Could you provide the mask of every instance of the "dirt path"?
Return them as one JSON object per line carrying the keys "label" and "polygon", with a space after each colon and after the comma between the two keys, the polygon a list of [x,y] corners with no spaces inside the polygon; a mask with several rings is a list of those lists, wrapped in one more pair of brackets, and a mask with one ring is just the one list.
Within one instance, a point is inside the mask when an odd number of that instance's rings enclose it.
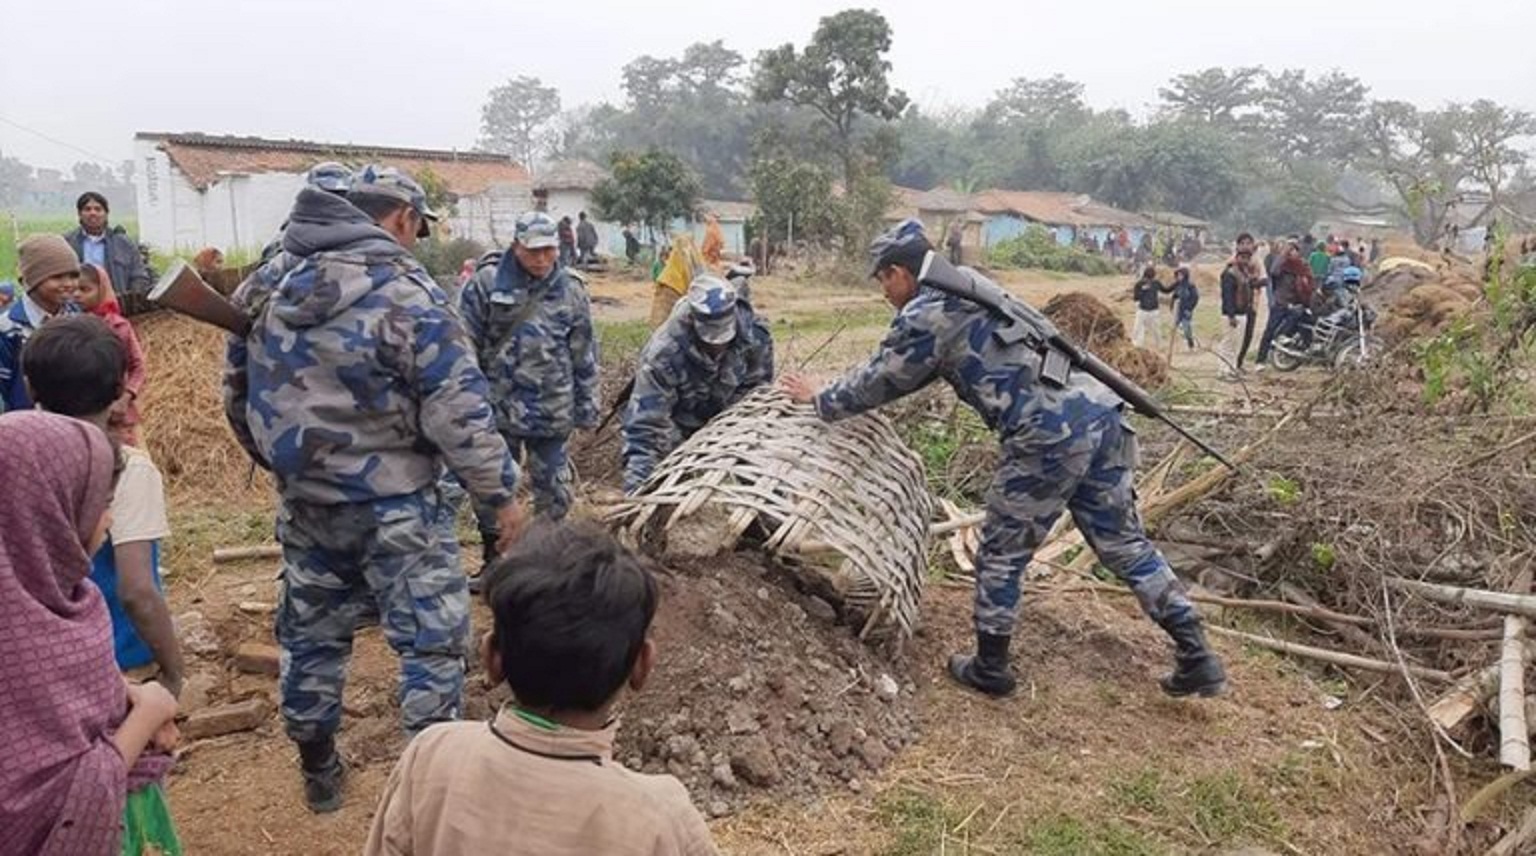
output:
{"label": "dirt path", "polygon": [[[731,794],[730,815],[712,822],[724,850],[748,854],[1107,853],[1221,852],[1246,844],[1287,852],[1375,853],[1407,847],[1422,798],[1393,784],[1409,779],[1380,744],[1398,735],[1367,703],[1335,705],[1344,690],[1272,655],[1218,642],[1231,667],[1234,694],[1213,702],[1174,702],[1160,696],[1153,679],[1166,664],[1166,642],[1127,600],[1061,593],[1030,594],[1015,642],[1024,682],[1016,699],[990,702],[955,688],[941,673],[944,657],[969,645],[970,592],[965,587],[935,584],[924,598],[925,629],[891,668],[908,682],[916,733],[895,735],[879,764],[828,766],[833,777],[785,767],[782,774],[805,787],[764,791],[745,786]],[[397,730],[394,696],[396,661],[373,629],[358,637],[347,693],[342,748],[354,765],[345,807],[333,816],[315,817],[303,807],[295,753],[274,716],[260,730],[190,744],[170,785],[171,804],[189,852],[199,854],[358,853],[379,792],[404,742]],[[241,602],[275,600],[272,562],[215,568],[209,559],[212,547],[269,539],[271,505],[236,507],[172,502],[176,534],[168,545],[169,591],[175,614],[197,609],[215,626],[224,653],[243,641],[271,641],[271,617],[239,610]],[[874,289],[826,288],[764,278],[756,287],[762,312],[773,324],[781,366],[789,368],[831,337],[809,368],[828,375],[862,359],[883,334],[890,312]],[[643,338],[650,293],[639,283],[596,282],[596,311],[607,350],[634,349]],[[1109,301],[1130,320],[1124,278],[1056,278],[1008,274],[1006,285],[1039,304],[1060,291],[1085,290]],[[1175,393],[1214,402],[1241,396],[1241,389],[1217,381],[1213,355],[1174,353]],[[235,674],[223,656],[197,659],[218,700],[276,695],[273,678]],[[651,705],[711,710],[731,675],[664,681]],[[1265,376],[1250,383],[1250,395],[1280,397],[1308,379]],[[789,662],[788,679],[807,679],[806,699],[836,694],[811,679],[811,664]],[[1196,319],[1204,341],[1220,322],[1209,294]],[[468,715],[484,716],[496,695],[478,686]],[[787,727],[775,750],[783,757],[804,757]],[[639,751],[644,741],[635,737],[620,750],[621,759]],[[700,658],[681,657],[676,668],[699,669]],[[773,598],[788,590],[754,582]],[[837,649],[826,631],[813,636]],[[788,719],[802,714],[769,706]]]}

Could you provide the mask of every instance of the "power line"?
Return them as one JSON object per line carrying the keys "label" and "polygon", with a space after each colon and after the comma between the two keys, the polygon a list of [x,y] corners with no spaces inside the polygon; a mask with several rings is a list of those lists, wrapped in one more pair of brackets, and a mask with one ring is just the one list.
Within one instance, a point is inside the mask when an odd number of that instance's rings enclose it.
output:
{"label": "power line", "polygon": [[0,122],[11,126],[57,145],[85,155],[93,160],[113,166],[117,165],[122,159],[116,159],[105,157],[17,122],[0,114]]}

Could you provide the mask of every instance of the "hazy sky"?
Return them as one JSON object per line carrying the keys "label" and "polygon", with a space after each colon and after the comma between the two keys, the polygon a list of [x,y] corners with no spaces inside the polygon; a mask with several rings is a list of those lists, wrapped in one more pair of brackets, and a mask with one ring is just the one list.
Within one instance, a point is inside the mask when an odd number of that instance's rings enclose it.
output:
{"label": "hazy sky", "polygon": [[[776,0],[751,3],[481,0],[406,3],[399,0],[112,0],[0,0],[0,150],[38,165],[66,166],[88,155],[21,130],[16,123],[112,162],[129,157],[135,131],[195,131],[346,142],[449,148],[472,146],[486,90],[513,74],[533,74],[559,89],[566,107],[618,96],[621,65],[642,54],[673,56],[691,42],[719,39],[746,56],[787,41],[803,45],[821,17],[852,5],[846,0]],[[1376,96],[1408,99],[1424,106],[1483,97],[1536,111],[1536,51],[1530,47],[1531,0],[1491,0],[1457,3],[1416,0],[1291,0],[1281,3],[1134,0],[977,2],[900,0],[878,4],[894,28],[894,81],[922,104],[980,104],[1014,77],[1062,74],[1086,84],[1090,103],[1142,111],[1156,100],[1156,90],[1170,75],[1213,65],[1259,64],[1321,71],[1336,67],[1364,79]]]}

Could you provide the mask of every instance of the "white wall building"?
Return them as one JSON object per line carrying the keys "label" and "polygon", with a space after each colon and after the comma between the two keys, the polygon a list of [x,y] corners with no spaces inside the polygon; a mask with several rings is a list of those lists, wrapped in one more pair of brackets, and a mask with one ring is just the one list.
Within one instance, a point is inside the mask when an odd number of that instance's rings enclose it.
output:
{"label": "white wall building", "polygon": [[240,251],[254,253],[267,243],[285,219],[310,167],[326,160],[357,166],[372,162],[395,166],[419,179],[429,170],[458,200],[446,230],[451,236],[469,238],[487,245],[503,246],[511,240],[513,222],[533,205],[528,173],[504,156],[480,153],[347,145],[197,134],[138,133],[135,138],[135,180],[141,240],[165,252],[192,252],[211,245],[229,254]]}

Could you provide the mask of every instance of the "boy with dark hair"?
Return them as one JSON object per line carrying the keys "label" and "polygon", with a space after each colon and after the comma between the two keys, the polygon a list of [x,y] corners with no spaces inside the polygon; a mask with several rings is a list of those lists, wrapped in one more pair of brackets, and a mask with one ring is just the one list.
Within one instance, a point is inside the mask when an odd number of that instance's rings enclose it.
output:
{"label": "boy with dark hair", "polygon": [[[168,607],[160,589],[159,542],[170,534],[162,478],[147,452],[124,445],[120,451],[124,468],[115,489],[111,505],[112,521],[107,542],[93,555],[91,579],[102,592],[111,614],[117,663],[127,673],[158,665],[157,681],[178,696],[186,670]],[[54,320],[40,328],[29,340],[22,354],[22,368],[28,390],[38,408],[93,423],[106,432],[114,405],[122,395],[126,370],[125,348],[110,327],[96,316],[74,315]]]}
{"label": "boy with dark hair", "polygon": [[594,524],[540,523],[488,571],[484,596],[494,615],[494,629],[482,638],[481,654],[488,677],[506,681],[514,696],[491,721],[434,724],[413,740],[392,773],[375,816],[365,852],[369,856],[453,856],[494,852],[504,854],[712,854],[716,852],[705,823],[675,777],[643,775],[626,769],[613,760],[614,708],[624,696],[641,690],[653,667],[656,653],[648,632],[659,600],[656,581],[642,561]]}

